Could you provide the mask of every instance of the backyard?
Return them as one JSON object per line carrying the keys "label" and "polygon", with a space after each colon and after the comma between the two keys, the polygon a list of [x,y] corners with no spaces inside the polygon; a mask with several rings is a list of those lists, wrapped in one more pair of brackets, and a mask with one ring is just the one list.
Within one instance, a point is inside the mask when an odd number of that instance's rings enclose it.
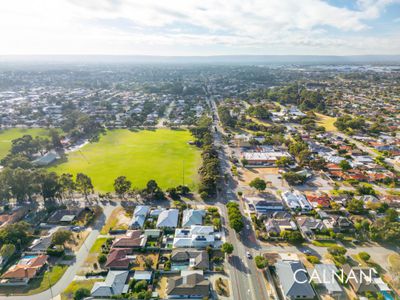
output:
{"label": "backyard", "polygon": [[153,131],[144,130],[136,132],[124,129],[108,131],[98,142],[89,144],[74,152],[68,154],[67,160],[49,168],[59,174],[68,172],[74,174],[81,172],[91,177],[95,189],[100,192],[113,192],[113,183],[115,178],[119,176],[125,176],[131,181],[133,187],[143,188],[150,179],[154,179],[164,189],[182,184],[188,185],[192,190],[196,187],[198,179],[197,171],[200,163],[200,150],[188,144],[193,138],[188,130],[178,130],[160,129]]}

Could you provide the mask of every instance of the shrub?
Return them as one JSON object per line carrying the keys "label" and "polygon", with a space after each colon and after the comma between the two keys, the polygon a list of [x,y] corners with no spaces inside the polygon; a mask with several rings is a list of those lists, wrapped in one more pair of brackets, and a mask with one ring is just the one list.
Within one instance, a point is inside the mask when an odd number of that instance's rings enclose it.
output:
{"label": "shrub", "polygon": [[257,268],[262,269],[268,266],[268,260],[264,257],[259,255],[255,257],[255,261]]}
{"label": "shrub", "polygon": [[79,288],[79,289],[75,291],[73,300],[80,300],[90,296],[90,290],[89,290],[85,288]]}
{"label": "shrub", "polygon": [[107,260],[107,259],[106,255],[102,254],[100,256],[99,254],[98,260],[99,264],[104,264]]}
{"label": "shrub", "polygon": [[370,255],[366,252],[360,252],[358,255],[360,259],[361,259],[366,262],[370,259]]}

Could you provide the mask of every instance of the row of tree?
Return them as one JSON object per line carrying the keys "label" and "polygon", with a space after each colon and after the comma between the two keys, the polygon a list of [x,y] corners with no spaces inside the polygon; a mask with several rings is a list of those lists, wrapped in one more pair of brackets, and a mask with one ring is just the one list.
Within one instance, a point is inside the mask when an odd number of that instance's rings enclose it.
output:
{"label": "row of tree", "polygon": [[243,217],[240,211],[238,203],[234,202],[230,202],[226,205],[228,209],[228,218],[230,227],[236,231],[236,232],[240,232],[243,229],[244,225],[243,221]]}
{"label": "row of tree", "polygon": [[90,177],[82,173],[78,173],[75,179],[72,174],[66,173],[58,176],[55,172],[48,172],[43,169],[25,169],[19,168],[13,169],[6,166],[0,174],[0,196],[3,201],[7,201],[14,197],[18,202],[22,202],[26,200],[32,200],[33,195],[41,195],[44,200],[51,200],[65,198],[72,195],[72,193],[76,191],[82,194],[87,198],[88,195],[93,192],[93,185]]}
{"label": "row of tree", "polygon": [[219,164],[218,153],[213,144],[213,139],[211,133],[212,124],[212,120],[205,116],[199,119],[197,126],[191,129],[192,134],[195,136],[197,145],[201,146],[203,150],[201,155],[202,157],[202,165],[199,169],[200,178],[199,193],[202,199],[208,199],[216,194],[217,190],[217,181],[219,178]]}

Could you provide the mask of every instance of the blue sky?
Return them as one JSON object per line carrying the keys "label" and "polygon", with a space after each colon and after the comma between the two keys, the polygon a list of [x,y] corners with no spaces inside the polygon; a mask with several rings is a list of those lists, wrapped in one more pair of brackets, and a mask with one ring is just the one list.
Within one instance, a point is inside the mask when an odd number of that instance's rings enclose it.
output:
{"label": "blue sky", "polygon": [[43,0],[1,0],[0,5],[0,54],[103,54],[116,55],[120,54],[141,55],[228,55],[251,54],[334,55],[400,54],[400,0],[200,0]]}

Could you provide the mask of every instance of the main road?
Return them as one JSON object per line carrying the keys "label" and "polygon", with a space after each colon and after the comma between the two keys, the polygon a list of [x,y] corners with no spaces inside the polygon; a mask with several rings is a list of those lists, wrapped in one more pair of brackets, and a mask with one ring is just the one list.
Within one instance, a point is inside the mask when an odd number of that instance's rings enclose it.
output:
{"label": "main road", "polygon": [[[247,257],[247,253],[250,253],[252,257],[258,255],[262,249],[258,243],[253,230],[249,219],[245,217],[243,203],[237,198],[236,187],[236,183],[233,179],[229,159],[230,148],[223,141],[222,137],[223,129],[220,124],[217,108],[214,100],[210,97],[208,102],[213,113],[213,124],[215,129],[213,133],[214,137],[214,143],[219,155],[221,174],[223,179],[219,182],[216,202],[215,204],[221,211],[222,217],[221,219],[227,242],[234,244],[234,250],[232,254],[228,259],[227,266],[233,289],[232,293],[235,300],[245,300],[252,299],[256,300],[269,299],[263,272],[257,269],[253,259]],[[244,220],[245,226],[242,232],[238,234],[226,224],[228,215],[226,205],[230,201],[234,201],[238,202]]]}

